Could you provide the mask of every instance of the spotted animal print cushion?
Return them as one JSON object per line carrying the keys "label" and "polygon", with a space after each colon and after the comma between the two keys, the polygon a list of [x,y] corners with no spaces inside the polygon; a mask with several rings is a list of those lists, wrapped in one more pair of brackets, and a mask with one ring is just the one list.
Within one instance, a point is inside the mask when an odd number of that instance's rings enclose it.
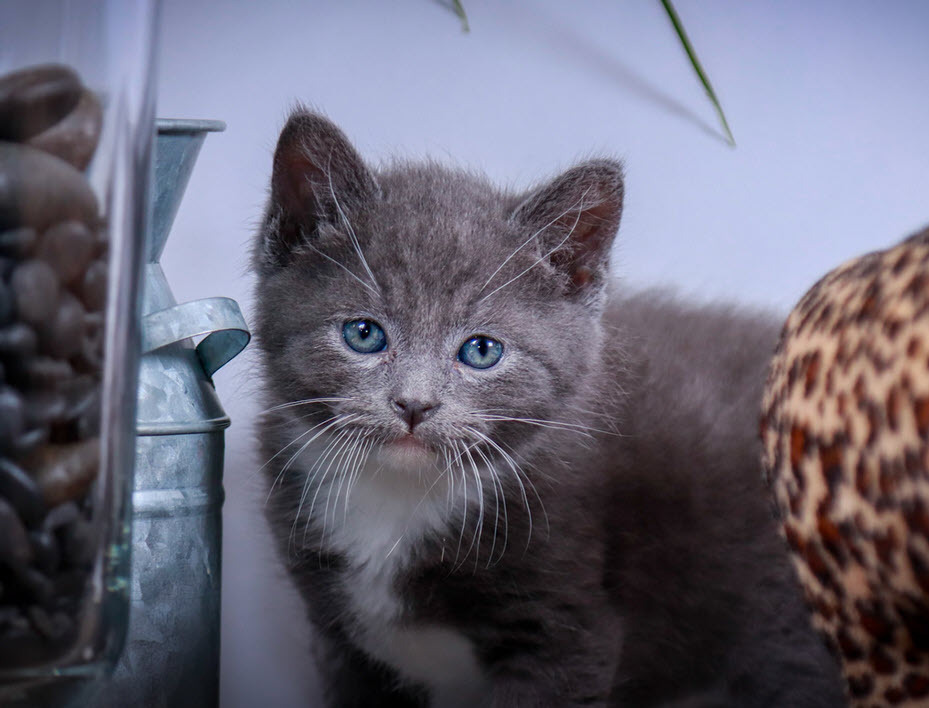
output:
{"label": "spotted animal print cushion", "polygon": [[788,317],[767,381],[761,426],[765,465],[783,521],[783,529],[817,626],[842,661],[852,706],[929,706],[929,232],[928,228],[891,249],[858,258],[829,273],[806,294]]}

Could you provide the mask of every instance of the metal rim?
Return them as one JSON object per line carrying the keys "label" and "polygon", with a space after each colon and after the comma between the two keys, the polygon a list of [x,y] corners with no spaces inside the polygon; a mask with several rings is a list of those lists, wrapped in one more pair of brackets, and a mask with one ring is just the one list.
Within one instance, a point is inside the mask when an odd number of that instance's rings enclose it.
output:
{"label": "metal rim", "polygon": [[193,133],[214,132],[223,132],[226,128],[226,122],[219,120],[193,119],[174,119],[160,118],[156,120],[156,127],[159,134]]}
{"label": "metal rim", "polygon": [[137,422],[136,429],[136,435],[142,436],[178,435],[208,433],[220,431],[230,426],[232,420],[227,416],[216,418],[185,422],[149,422],[145,421]]}

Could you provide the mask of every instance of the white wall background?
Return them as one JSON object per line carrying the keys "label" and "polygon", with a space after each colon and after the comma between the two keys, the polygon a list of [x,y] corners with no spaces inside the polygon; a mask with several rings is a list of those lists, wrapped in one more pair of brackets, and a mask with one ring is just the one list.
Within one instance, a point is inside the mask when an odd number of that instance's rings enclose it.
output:
{"label": "white wall background", "polygon": [[[250,1],[164,0],[158,115],[224,119],[228,132],[208,137],[162,263],[180,301],[215,295],[233,296],[249,309],[248,247],[265,198],[273,147],[290,105],[299,99],[323,110],[342,127],[371,161],[394,155],[428,155],[485,171],[503,183],[523,187],[594,153],[622,156],[627,166],[627,202],[615,262],[618,275],[635,284],[674,284],[698,298],[725,298],[788,309],[814,280],[846,258],[893,243],[929,221],[929,2],[677,0],[679,13],[726,109],[739,146],[732,150],[721,140],[715,118],[657,0],[464,0],[473,31],[465,36],[455,16],[437,0]],[[233,422],[227,438],[224,575],[223,702],[224,708],[314,706],[317,700],[302,609],[274,557],[261,513],[263,494],[251,441],[254,404],[253,353],[226,367],[215,381]]]}

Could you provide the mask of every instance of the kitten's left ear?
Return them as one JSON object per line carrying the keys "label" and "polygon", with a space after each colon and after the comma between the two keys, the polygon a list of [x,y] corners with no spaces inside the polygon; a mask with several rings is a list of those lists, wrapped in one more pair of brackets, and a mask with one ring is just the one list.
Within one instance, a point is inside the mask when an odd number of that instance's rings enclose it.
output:
{"label": "kitten's left ear", "polygon": [[566,287],[569,294],[583,294],[602,284],[608,268],[610,249],[620,222],[624,190],[622,164],[614,160],[600,159],[583,163],[567,171],[548,184],[530,193],[515,210],[512,218],[539,232],[537,241],[542,252],[554,268],[566,278]]}
{"label": "kitten's left ear", "polygon": [[269,215],[273,218],[262,233],[264,260],[271,266],[284,265],[304,240],[313,240],[324,223],[335,224],[346,219],[346,214],[372,197],[378,191],[375,179],[343,132],[324,116],[299,107],[290,116],[279,138],[274,154]]}

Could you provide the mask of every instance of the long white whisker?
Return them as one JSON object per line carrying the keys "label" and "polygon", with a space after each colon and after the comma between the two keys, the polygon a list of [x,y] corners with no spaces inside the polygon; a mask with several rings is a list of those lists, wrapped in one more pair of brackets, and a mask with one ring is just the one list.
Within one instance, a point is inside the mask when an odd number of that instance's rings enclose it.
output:
{"label": "long white whisker", "polygon": [[[323,450],[306,473],[300,499],[291,530],[291,542],[295,539],[297,525],[298,525],[303,506],[312,484],[316,481],[315,476],[316,472],[322,463],[342,437],[347,434],[347,431],[343,430],[337,433],[335,437],[327,442]],[[311,508],[307,523],[309,523],[309,519],[312,512]],[[320,486],[321,485],[317,485],[317,493]]]}
{"label": "long white whisker", "polygon": [[[328,476],[330,471],[333,471],[333,480],[328,485],[327,495],[325,503],[321,538],[324,539],[328,528],[329,506],[335,484],[334,479],[338,474],[339,465],[335,463],[337,460],[341,463],[343,453],[351,443],[354,435],[350,432],[332,456],[322,478],[324,481]],[[310,520],[310,516],[308,516],[307,523],[304,530],[304,539],[308,531]],[[337,466],[333,469],[334,463]],[[320,549],[322,548],[322,544],[320,544]]]}
{"label": "long white whisker", "polygon": [[[326,482],[333,465],[339,458],[340,452],[351,439],[351,431],[342,431],[335,443],[327,450],[325,455],[320,458],[320,463],[316,471],[317,476],[321,470],[322,474],[317,482],[316,489],[311,505],[304,524],[303,540],[304,544],[313,520],[313,515],[316,499],[325,482],[329,495],[331,491],[335,481]],[[319,555],[320,564],[322,559],[323,542],[328,528],[328,496],[327,505],[320,534]],[[321,467],[324,463],[327,465],[324,471]],[[328,463],[324,462],[328,458]]]}
{"label": "long white whisker", "polygon": [[[317,480],[317,475],[322,466],[339,443],[348,434],[348,430],[342,430],[337,432],[335,436],[327,441],[323,449],[317,457],[311,467],[306,471],[304,483],[302,492],[295,517],[294,526],[294,533],[310,489],[312,485],[316,485],[317,493],[321,485],[321,480]],[[311,506],[310,512],[307,516],[308,521],[312,517],[312,508]]]}
{"label": "long white whisker", "polygon": [[477,572],[480,556],[480,546],[483,534],[483,530],[485,514],[484,491],[483,483],[473,456],[469,448],[466,448],[466,452],[473,474],[477,489],[479,508],[479,514],[477,527],[475,537],[477,540],[477,544],[475,552],[475,567],[474,572]]}
{"label": "long white whisker", "polygon": [[485,282],[478,292],[479,295],[507,263],[523,248],[535,239],[544,231],[555,223],[569,212],[570,208],[554,218],[547,224],[536,231],[510,254],[497,268]]}
{"label": "long white whisker", "polygon": [[[493,464],[481,449],[479,445],[473,449],[479,455],[490,475],[493,488],[495,501],[494,524],[492,544],[489,555],[487,567],[489,568],[493,563],[493,557],[496,546],[498,531],[498,525],[502,499],[502,509],[504,517],[504,539],[500,555],[501,559],[506,549],[508,533],[508,523],[505,494],[501,481]],[[498,495],[498,485],[500,490]]]}
{"label": "long white whisker", "polygon": [[343,519],[347,518],[348,511],[351,493],[362,471],[365,467],[370,453],[374,445],[374,441],[372,437],[364,442],[364,444],[358,456],[354,462],[354,469],[349,478],[348,488],[345,495]]}
{"label": "long white whisker", "polygon": [[[446,514],[450,513],[454,487],[451,483],[451,478],[446,486]],[[445,468],[443,469],[442,476],[446,475],[450,466],[450,456],[447,448],[443,447],[442,450],[443,457],[445,464]]]}
{"label": "long white whisker", "polygon": [[[527,493],[521,478],[521,471],[518,467],[513,459],[507,452],[488,436],[472,428],[472,432],[497,451],[510,467],[514,474],[516,481],[520,488],[523,502],[527,511],[528,519],[528,532],[526,546],[523,553],[528,552],[528,548],[532,535],[533,529],[532,512]],[[539,502],[546,519],[546,524],[548,527],[548,519],[541,499],[528,477],[522,473],[532,488]]]}
{"label": "long white whisker", "polygon": [[285,417],[283,416],[276,420],[267,419],[261,422],[263,429],[278,429],[292,427],[300,421],[320,415],[321,411],[317,410],[297,415],[292,414]]}
{"label": "long white whisker", "polygon": [[341,397],[321,397],[319,398],[312,398],[286,402],[286,403],[276,405],[259,412],[258,415],[262,415],[268,413],[288,408],[316,403],[343,402],[352,400],[351,398]]}
{"label": "long white whisker", "polygon": [[[615,424],[615,414],[611,412],[597,411],[583,408],[575,404],[567,404],[570,409],[589,416],[606,420],[609,424]],[[494,412],[489,410],[487,412]]]}
{"label": "long white whisker", "polygon": [[[314,430],[320,426],[337,420],[340,416],[336,415],[330,417],[318,424],[296,436],[295,438],[281,448],[278,452],[273,455],[263,464],[258,468],[258,472],[262,471],[278,457],[291,447],[299,442],[303,438],[310,434]],[[283,473],[283,469],[275,478],[271,486],[272,491]],[[299,454],[305,448],[301,448],[296,454]]]}
{"label": "long white whisker", "polygon": [[[349,464],[359,445],[362,431],[356,429],[349,437],[349,445],[341,452],[341,460],[337,465],[334,474],[339,480],[334,502],[333,505],[333,524],[335,524],[335,519],[338,503],[342,490],[346,483],[348,474],[350,468]],[[328,516],[329,510],[327,501],[326,516]]]}
{"label": "long white whisker", "polygon": [[284,475],[303,451],[321,435],[337,425],[352,422],[357,416],[351,414],[347,415],[336,415],[312,427],[300,435],[283,448],[264,464],[259,470],[260,471],[273,461],[277,457],[302,438],[308,435],[321,426],[326,426],[320,430],[301,446],[282,467],[282,468],[272,483],[266,502],[270,497],[276,485],[283,480]]}
{"label": "long white whisker", "polygon": [[558,420],[539,419],[490,414],[472,413],[477,417],[485,421],[516,422],[524,423],[541,427],[547,427],[553,429],[559,429],[571,432],[576,432],[592,437],[589,433],[597,433],[614,436],[621,436],[618,432],[601,429],[590,426]]}
{"label": "long white whisker", "polygon": [[[364,431],[360,430],[356,430],[352,437],[352,442],[350,447],[345,454],[343,461],[339,468],[339,473],[345,482],[349,481],[349,473],[354,470],[353,464],[354,460],[357,455],[359,450],[366,442],[363,437]],[[342,488],[342,481],[340,481],[339,488],[336,499],[340,496]]]}
{"label": "long white whisker", "polygon": [[[428,497],[432,490],[448,473],[449,468],[447,466],[441,475],[437,475],[436,478],[426,490],[423,496],[410,514],[410,521],[414,518],[418,510]],[[384,558],[389,557],[401,542],[409,528],[410,522],[408,521],[400,535],[388,551]]]}
{"label": "long white whisker", "polygon": [[580,221],[580,217],[583,212],[583,202],[590,189],[589,187],[581,197],[577,205],[578,212],[574,223],[569,231],[563,239],[553,248],[534,262],[534,263],[521,272],[480,299],[479,303],[487,299],[503,288],[514,282],[533,269],[537,265],[543,262],[562,247],[569,239]]}
{"label": "long white whisker", "polygon": [[[453,461],[458,463],[462,473],[463,497],[464,501],[463,508],[462,522],[456,552],[454,568],[458,566],[460,552],[466,525],[468,506],[467,481],[462,460],[463,452],[460,452]],[[453,441],[457,453],[458,451],[458,441]],[[463,448],[466,443],[462,443]]]}
{"label": "long white whisker", "polygon": [[322,251],[311,244],[308,240],[304,240],[304,246],[331,262],[343,270],[363,286],[375,295],[379,295],[379,292],[369,284],[364,281],[347,267],[337,260]]}
{"label": "long white whisker", "polygon": [[[358,469],[358,460],[363,450],[367,447],[369,440],[363,437],[363,432],[360,430],[352,449],[345,459],[345,469],[346,493],[343,502],[343,519],[347,518],[348,508],[348,497],[351,489],[353,478]],[[341,491],[341,482],[340,484],[340,493]]]}
{"label": "long white whisker", "polygon": [[368,264],[361,248],[360,243],[354,230],[343,210],[336,195],[333,187],[331,169],[331,162],[332,156],[330,152],[329,159],[329,163],[327,167],[327,175],[330,194],[334,202],[339,215],[349,232],[351,242],[365,270],[376,290],[380,292],[380,288]]}

